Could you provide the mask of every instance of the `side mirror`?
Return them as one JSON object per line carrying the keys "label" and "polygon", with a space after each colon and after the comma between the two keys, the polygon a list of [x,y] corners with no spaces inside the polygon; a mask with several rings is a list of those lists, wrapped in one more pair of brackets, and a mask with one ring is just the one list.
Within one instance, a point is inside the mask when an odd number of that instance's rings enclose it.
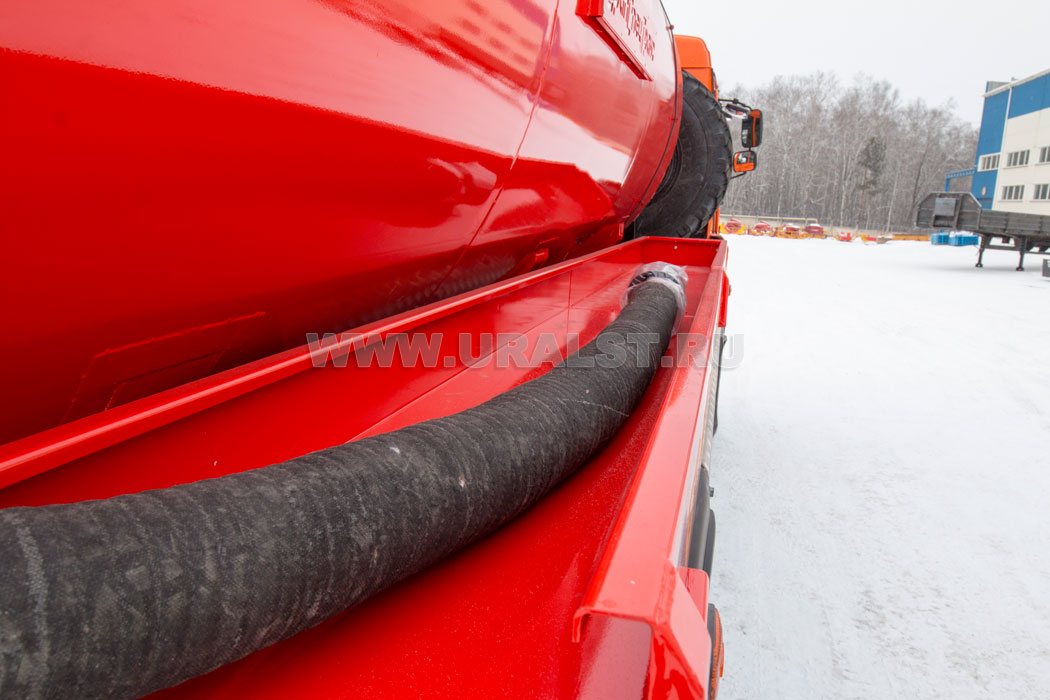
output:
{"label": "side mirror", "polygon": [[748,150],[735,153],[733,163],[733,170],[737,173],[744,173],[754,171],[757,166],[757,153],[752,150]]}
{"label": "side mirror", "polygon": [[751,109],[747,116],[743,120],[741,128],[742,141],[744,148],[750,149],[757,148],[762,143],[763,119],[762,111],[758,109]]}

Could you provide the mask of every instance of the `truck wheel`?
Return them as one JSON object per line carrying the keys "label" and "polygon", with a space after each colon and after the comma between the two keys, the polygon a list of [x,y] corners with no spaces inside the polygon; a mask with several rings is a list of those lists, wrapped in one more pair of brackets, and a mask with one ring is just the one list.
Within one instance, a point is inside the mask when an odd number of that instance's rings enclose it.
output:
{"label": "truck wheel", "polygon": [[730,132],[718,101],[702,83],[683,70],[683,109],[679,135],[670,164],[653,198],[633,223],[631,236],[704,237],[707,223],[717,209],[727,190],[732,158],[732,144]]}

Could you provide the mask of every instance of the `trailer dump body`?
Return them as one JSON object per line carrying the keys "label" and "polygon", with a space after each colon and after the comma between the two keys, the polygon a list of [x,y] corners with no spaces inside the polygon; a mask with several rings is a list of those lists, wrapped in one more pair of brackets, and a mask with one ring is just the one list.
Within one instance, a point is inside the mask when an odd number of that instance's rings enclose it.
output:
{"label": "trailer dump body", "polygon": [[[916,223],[918,227],[969,231],[975,233],[980,239],[977,267],[983,267],[983,252],[988,249],[1018,252],[1019,256],[1017,271],[1023,270],[1025,253],[1050,254],[1050,216],[983,209],[971,193],[945,192],[929,194],[920,202],[916,210]],[[994,243],[997,238],[1001,243]]]}
{"label": "trailer dump body", "polygon": [[[619,312],[624,288],[643,263],[665,261],[684,266],[689,276],[686,310],[662,365],[640,405],[610,444],[573,477],[507,527],[439,565],[308,631],[156,696],[168,698],[505,697],[589,698],[706,697],[712,678],[707,576],[690,558],[707,523],[706,476],[717,389],[716,364],[726,309],[725,243],[715,240],[640,239],[352,330],[373,339],[341,367],[332,345],[301,346],[11,443],[0,450],[0,507],[79,501],[168,486],[260,467],[329,446],[466,409],[546,371],[527,359],[565,354],[588,341]],[[417,333],[434,342],[438,351],[422,361],[411,352],[383,353],[381,348]],[[486,336],[495,341],[487,348],[469,343]]]}

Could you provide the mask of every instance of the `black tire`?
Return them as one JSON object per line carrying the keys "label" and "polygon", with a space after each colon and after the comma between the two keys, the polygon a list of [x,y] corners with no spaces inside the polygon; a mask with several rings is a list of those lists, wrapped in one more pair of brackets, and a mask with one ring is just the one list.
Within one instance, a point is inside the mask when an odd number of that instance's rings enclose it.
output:
{"label": "black tire", "polygon": [[707,221],[712,217],[725,195],[729,180],[732,158],[732,141],[726,119],[716,98],[700,81],[683,70],[683,110],[678,140],[669,166],[653,198],[632,225],[632,237],[651,236],[678,237],[705,237]]}

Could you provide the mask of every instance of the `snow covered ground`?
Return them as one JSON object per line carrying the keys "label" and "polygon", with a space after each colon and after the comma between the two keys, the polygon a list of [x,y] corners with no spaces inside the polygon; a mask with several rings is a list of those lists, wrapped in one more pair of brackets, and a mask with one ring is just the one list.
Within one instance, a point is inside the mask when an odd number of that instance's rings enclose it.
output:
{"label": "snow covered ground", "polygon": [[720,697],[730,700],[925,698],[1021,699],[1050,697],[1050,280],[1040,277],[1041,257],[1030,256],[1024,272],[1015,272],[1016,255],[989,250],[984,269],[974,269],[976,250],[902,241],[885,245],[730,236],[730,334],[744,335],[740,367],[724,371],[713,475],[718,532],[712,587],[725,622],[726,662]]}

